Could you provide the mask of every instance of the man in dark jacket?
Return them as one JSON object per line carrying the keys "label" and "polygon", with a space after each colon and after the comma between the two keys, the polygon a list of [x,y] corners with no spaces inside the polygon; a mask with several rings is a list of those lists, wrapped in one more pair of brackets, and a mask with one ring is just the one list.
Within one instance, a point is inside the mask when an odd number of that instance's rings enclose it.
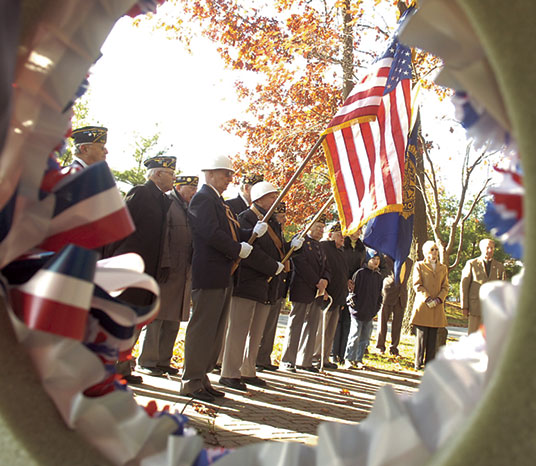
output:
{"label": "man in dark jacket", "polygon": [[[182,377],[181,394],[209,402],[214,401],[214,397],[222,397],[224,393],[213,388],[207,375],[214,369],[220,351],[232,293],[231,273],[234,263],[239,259],[247,259],[253,248],[247,243],[252,231],[242,229],[229,207],[225,204],[221,195],[226,189],[232,178],[234,172],[230,159],[225,156],[215,156],[203,168],[206,182],[194,196],[189,205],[188,216],[193,238],[192,279],[192,290],[193,312],[186,331],[185,342],[184,367]],[[268,226],[264,223],[258,222],[253,231],[261,238]]]}
{"label": "man in dark jacket", "polygon": [[264,178],[263,175],[257,174],[247,174],[243,176],[240,188],[240,191],[236,197],[225,201],[227,205],[231,208],[232,212],[237,216],[248,208],[252,202],[251,197],[251,190],[254,185],[259,182],[263,181]]}
{"label": "man in dark jacket", "polygon": [[[279,282],[277,278],[268,282],[269,278],[279,275],[285,268],[281,262],[284,255],[285,246],[281,236],[280,226],[273,216],[268,223],[268,233],[254,242],[252,251],[248,258],[241,262],[234,288],[225,342],[222,369],[221,384],[238,390],[246,391],[246,384],[265,386],[266,382],[256,376],[255,364],[262,335],[271,305],[277,300]],[[263,181],[254,185],[251,192],[252,205],[238,216],[242,228],[251,228],[262,219],[277,198],[277,188],[270,183]]]}
{"label": "man in dark jacket", "polygon": [[[170,200],[164,193],[173,187],[176,157],[158,156],[147,160],[144,163],[148,170],[146,175],[148,180],[145,184],[136,186],[130,190],[126,197],[126,203],[136,228],[134,232],[126,238],[105,248],[105,256],[113,256],[128,253],[136,253],[141,256],[145,264],[145,272],[158,281],[158,271],[160,266],[162,243]],[[143,306],[150,305],[153,298],[152,294],[144,290],[132,288],[121,294],[120,298],[132,304]],[[117,364],[116,371],[121,374],[131,383],[141,383],[141,377],[131,375],[130,361],[125,361]],[[161,375],[161,371],[154,371],[148,370],[144,372],[151,375]]]}
{"label": "man in dark jacket", "polygon": [[325,219],[321,219],[313,225],[305,239],[303,246],[297,254],[293,256],[293,264],[294,268],[290,286],[290,299],[292,303],[292,308],[288,320],[280,370],[295,372],[297,362],[298,368],[313,372],[319,372],[312,363],[320,312],[320,303],[324,298],[324,294],[329,281],[329,273],[326,256],[319,242],[323,235],[325,224]]}
{"label": "man in dark jacket", "polygon": [[106,156],[108,152],[105,146],[107,141],[107,128],[95,126],[85,126],[80,128],[73,130],[70,137],[73,139],[75,146],[74,160],[70,166],[76,168],[83,169],[95,163],[106,160]]}
{"label": "man in dark jacket", "polygon": [[351,315],[351,326],[345,355],[346,363],[345,368],[355,368],[359,369],[363,367],[362,359],[368,346],[373,325],[372,321],[374,317],[378,312],[380,308],[382,297],[381,293],[383,279],[379,271],[380,259],[379,253],[371,249],[367,249],[367,261],[366,266],[357,271],[353,278],[353,292],[349,298],[350,303],[349,307]]}
{"label": "man in dark jacket", "polygon": [[331,350],[341,310],[345,306],[348,293],[348,267],[342,249],[344,241],[341,230],[341,224],[338,222],[330,227],[327,241],[323,241],[320,243],[326,256],[331,278],[327,287],[327,293],[333,299],[327,314],[324,310],[317,334],[314,359],[320,362],[320,358],[322,343],[322,322],[325,312],[324,333],[324,342],[323,365],[324,369],[337,369],[337,365],[328,360]]}
{"label": "man in dark jacket", "polygon": [[173,375],[177,374],[178,370],[170,365],[173,354],[174,344],[178,333],[181,320],[188,321],[190,312],[192,239],[190,229],[187,220],[187,212],[188,204],[196,191],[198,182],[198,176],[180,176],[175,179],[174,187],[167,195],[171,202],[168,210],[165,230],[161,250],[161,257],[157,279],[160,286],[160,310],[157,317],[145,327],[140,339],[141,345],[137,371],[151,375],[160,375],[166,373]]}
{"label": "man in dark jacket", "polygon": [[[343,252],[348,268],[348,275],[347,279],[351,281],[354,275],[363,265],[365,261],[366,253],[365,247],[360,238],[361,232],[361,228],[354,233],[344,238]],[[347,344],[348,335],[350,328],[350,313],[346,304],[339,310],[339,318],[334,338],[332,353],[335,361],[343,363]]]}
{"label": "man in dark jacket", "polygon": [[[262,370],[274,371],[278,369],[278,366],[274,365],[271,360],[277,327],[282,305],[288,292],[291,269],[291,261],[284,262],[285,268],[282,273],[277,276],[278,282],[277,287],[278,291],[276,300],[271,306],[265,326],[258,353],[256,363],[257,371],[264,371]],[[274,217],[282,230],[286,222],[286,203],[280,202],[274,211]]]}
{"label": "man in dark jacket", "polygon": [[398,346],[400,339],[402,324],[407,302],[408,294],[407,282],[414,262],[408,257],[402,266],[398,284],[395,280],[394,273],[394,262],[390,257],[385,255],[384,258],[387,268],[390,272],[384,280],[382,293],[383,298],[379,316],[379,328],[376,347],[383,353],[386,349],[385,345],[387,333],[387,324],[392,314],[391,338],[390,355],[399,356]]}

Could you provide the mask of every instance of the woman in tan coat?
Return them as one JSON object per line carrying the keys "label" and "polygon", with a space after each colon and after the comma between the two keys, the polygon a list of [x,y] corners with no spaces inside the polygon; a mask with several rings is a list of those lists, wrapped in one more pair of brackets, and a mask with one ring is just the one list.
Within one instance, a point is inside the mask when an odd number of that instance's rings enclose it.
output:
{"label": "woman in tan coat", "polygon": [[415,328],[417,338],[415,352],[415,361],[414,366],[417,370],[423,368],[423,363],[427,363],[434,359],[436,350],[437,329],[447,325],[446,316],[444,310],[444,302],[448,294],[448,270],[447,266],[439,262],[439,249],[434,241],[426,241],[423,246],[424,260],[416,263],[413,278],[413,284],[416,294],[414,305],[412,323]]}

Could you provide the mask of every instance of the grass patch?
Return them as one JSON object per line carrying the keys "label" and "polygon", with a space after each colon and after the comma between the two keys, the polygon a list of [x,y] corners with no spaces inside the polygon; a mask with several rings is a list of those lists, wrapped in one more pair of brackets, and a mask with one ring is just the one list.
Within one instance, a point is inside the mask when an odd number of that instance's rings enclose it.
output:
{"label": "grass patch", "polygon": [[464,316],[459,302],[445,302],[445,311],[447,319],[448,326],[457,327],[463,327],[468,328],[468,318]]}
{"label": "grass patch", "polygon": [[[413,369],[414,361],[415,336],[407,334],[402,334],[398,348],[400,355],[396,356],[390,355],[388,350],[383,354],[376,350],[376,336],[374,331],[368,349],[368,353],[364,358],[364,364],[370,368],[397,372],[409,370],[409,371],[418,372]],[[467,327],[467,319],[463,315],[459,303],[446,303],[445,307],[447,316],[448,325],[456,327]],[[184,361],[184,343],[186,323],[181,323],[177,340],[174,347],[174,351],[171,365],[177,368],[182,369]],[[272,361],[276,364],[280,363],[284,342],[285,328],[278,328],[274,344],[274,348],[272,354]],[[137,342],[132,352],[134,358],[139,357],[139,345]],[[390,333],[388,335],[387,348],[390,342]]]}

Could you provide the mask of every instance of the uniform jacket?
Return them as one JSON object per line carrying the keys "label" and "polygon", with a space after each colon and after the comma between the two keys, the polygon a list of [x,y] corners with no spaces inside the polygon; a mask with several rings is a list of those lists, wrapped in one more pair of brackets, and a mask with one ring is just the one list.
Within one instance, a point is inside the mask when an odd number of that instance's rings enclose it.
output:
{"label": "uniform jacket", "polygon": [[237,242],[233,239],[223,199],[211,186],[204,184],[201,188],[193,197],[188,208],[188,220],[192,231],[193,247],[192,270],[192,289],[217,289],[230,287],[231,281],[231,272],[233,264],[239,256],[241,241],[248,241],[251,231],[233,227],[237,237]]}
{"label": "uniform jacket", "polygon": [[354,284],[354,290],[350,297],[349,312],[356,318],[361,321],[371,321],[379,311],[382,301],[382,286],[383,278],[378,270],[371,270],[368,266],[360,269],[355,273],[353,278]]}
{"label": "uniform jacket", "polygon": [[156,279],[161,255],[162,241],[164,234],[168,209],[171,201],[156,185],[153,181],[149,180],[144,184],[133,187],[126,196],[125,201],[135,226],[135,231],[126,238],[115,243],[106,248],[105,256],[114,256],[131,252],[138,253],[143,259],[145,263],[145,272]]}
{"label": "uniform jacket", "polygon": [[[430,263],[424,261],[420,261],[415,264],[415,269],[413,275],[413,286],[416,293],[413,312],[412,324],[427,327],[433,327],[438,328],[447,326],[447,321],[444,309],[444,302],[448,294],[449,285],[448,282],[448,271],[447,266],[438,262],[434,271]],[[439,297],[442,302],[434,307],[430,308],[425,301],[428,297],[435,298]]]}
{"label": "uniform jacket", "polygon": [[348,279],[352,279],[356,271],[363,267],[365,262],[366,254],[365,246],[363,245],[362,241],[358,239],[355,244],[355,247],[352,247],[351,239],[349,237],[345,237],[344,240],[343,252],[347,263],[348,269]]}
{"label": "uniform jacket", "polygon": [[333,302],[329,310],[337,310],[346,304],[346,300],[348,293],[348,268],[344,254],[342,249],[337,248],[334,241],[323,241],[320,243],[326,256],[331,278],[327,288],[328,294],[333,298]]}
{"label": "uniform jacket", "polygon": [[[245,259],[240,262],[240,266],[232,295],[253,300],[265,304],[273,304],[278,298],[278,290],[280,282],[277,276],[268,283],[268,279],[276,273],[278,267],[278,263],[281,259],[279,252],[268,231],[261,238],[257,238],[253,244],[253,249],[250,255]],[[252,229],[259,220],[256,214],[249,208],[239,215],[239,221],[242,227],[246,229]],[[272,215],[269,221],[269,225],[277,236],[281,239],[283,248],[285,248],[284,242],[281,237],[281,230],[279,224]],[[258,206],[254,206],[263,216],[266,212]]]}
{"label": "uniform jacket", "polygon": [[326,279],[329,283],[330,279],[329,268],[325,254],[319,242],[306,235],[303,245],[293,256],[293,271],[290,284],[290,300],[294,302],[299,302],[309,304],[315,299],[317,291],[316,285],[321,278]]}
{"label": "uniform jacket", "polygon": [[167,225],[163,243],[158,279],[160,286],[161,307],[158,316],[159,320],[182,321],[188,321],[190,313],[191,283],[192,238],[187,219],[187,203],[174,188],[168,195],[171,201],[167,216]]}
{"label": "uniform jacket", "polygon": [[238,217],[239,214],[248,209],[248,206],[242,197],[238,194],[236,197],[225,201],[225,202],[231,209],[234,214]]}
{"label": "uniform jacket", "polygon": [[392,306],[398,306],[403,309],[406,307],[408,295],[408,280],[411,273],[413,262],[410,258],[407,258],[403,267],[403,273],[401,273],[401,277],[400,283],[395,283],[394,270],[394,261],[388,256],[384,256],[385,263],[389,272],[383,282],[383,288],[382,292],[383,298],[383,305]]}
{"label": "uniform jacket", "polygon": [[504,265],[492,258],[489,277],[487,274],[484,260],[480,258],[475,258],[467,262],[462,272],[460,284],[460,298],[462,309],[469,309],[470,314],[476,316],[481,316],[481,309],[479,295],[480,286],[484,283],[494,280],[506,280]]}

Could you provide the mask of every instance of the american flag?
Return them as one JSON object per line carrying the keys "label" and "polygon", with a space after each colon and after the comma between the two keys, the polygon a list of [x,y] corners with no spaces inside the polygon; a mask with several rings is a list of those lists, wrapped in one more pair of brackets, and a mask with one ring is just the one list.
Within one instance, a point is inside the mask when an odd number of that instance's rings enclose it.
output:
{"label": "american flag", "polygon": [[411,117],[411,49],[397,42],[396,37],[390,44],[384,54],[373,64],[371,72],[355,87],[324,132],[325,137],[323,144],[335,193],[342,229],[348,234],[355,231],[373,217],[388,212],[400,212],[402,208],[402,188],[404,168],[404,160]]}

